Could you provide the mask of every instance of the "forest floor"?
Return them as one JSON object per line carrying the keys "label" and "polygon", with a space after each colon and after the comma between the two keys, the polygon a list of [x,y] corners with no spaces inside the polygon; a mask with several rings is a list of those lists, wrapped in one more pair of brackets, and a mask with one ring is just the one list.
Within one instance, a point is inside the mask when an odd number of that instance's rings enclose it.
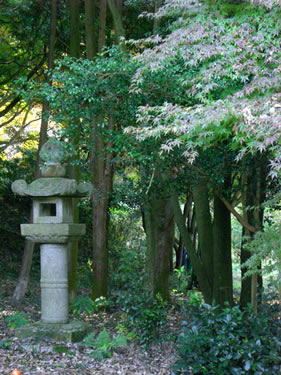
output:
{"label": "forest floor", "polygon": [[[20,308],[16,308],[10,303],[16,282],[15,280],[1,280],[0,285],[0,375],[10,375],[13,369],[18,369],[24,375],[54,374],[59,375],[111,375],[143,375],[154,374],[161,375],[172,374],[171,367],[177,358],[174,341],[164,341],[152,344],[148,350],[134,341],[130,341],[127,345],[116,349],[113,353],[111,358],[97,360],[91,357],[91,349],[80,343],[68,343],[49,340],[37,342],[33,339],[20,339],[15,336],[15,330],[8,326],[6,318],[13,315],[17,312],[25,313],[29,322],[34,322],[40,320],[40,293],[39,282],[33,282],[23,304]],[[106,312],[105,311],[85,317],[95,333],[101,332],[104,326],[109,333],[116,333],[115,328],[120,318],[120,312],[116,311]],[[168,324],[163,328],[167,334],[166,337],[174,337],[179,333],[181,320],[179,311],[173,310],[168,316]]]}

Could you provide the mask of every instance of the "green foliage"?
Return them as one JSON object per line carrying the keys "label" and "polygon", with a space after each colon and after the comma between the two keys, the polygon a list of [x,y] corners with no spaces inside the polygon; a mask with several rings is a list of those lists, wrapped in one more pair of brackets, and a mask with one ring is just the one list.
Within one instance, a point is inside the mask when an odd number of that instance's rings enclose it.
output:
{"label": "green foliage", "polygon": [[188,283],[188,274],[186,270],[185,271],[185,266],[182,266],[178,269],[174,268],[174,272],[176,279],[176,283],[175,288],[178,292],[183,293],[185,293],[187,289]]}
{"label": "green foliage", "polygon": [[23,248],[24,240],[20,233],[20,223],[28,222],[30,214],[31,199],[15,196],[11,190],[11,183],[18,179],[24,179],[28,182],[31,182],[33,173],[35,169],[35,150],[19,150],[22,154],[22,158],[14,158],[10,160],[6,160],[3,155],[0,158],[0,198],[1,202],[0,209],[0,214],[1,218],[0,225],[0,233],[1,239],[0,251],[2,259],[11,260],[11,267],[8,263],[6,269],[0,261],[0,270],[4,275],[16,277],[19,270],[12,264],[16,257],[17,258],[23,256],[19,250],[19,249]]}
{"label": "green foliage", "polygon": [[183,328],[178,340],[178,352],[181,359],[177,361],[174,367],[178,374],[179,372],[192,369],[192,374],[209,375],[235,375],[250,374],[254,375],[269,374],[276,374],[281,363],[280,358],[280,334],[278,335],[277,323],[267,317],[269,316],[262,313],[255,315],[251,309],[241,311],[237,306],[232,308],[226,307],[221,310],[216,306],[211,306],[204,304],[193,309],[193,317],[190,323],[184,322]]}
{"label": "green foliage", "polygon": [[10,346],[10,341],[6,340],[4,341],[0,341],[0,349],[9,350]]}
{"label": "green foliage", "polygon": [[72,310],[75,315],[80,315],[84,313],[84,314],[89,315],[97,312],[108,307],[109,306],[109,302],[107,301],[105,297],[100,297],[93,301],[90,297],[86,296],[78,296],[75,300],[71,307]]}
{"label": "green foliage", "polygon": [[131,333],[135,334],[136,339],[142,344],[147,345],[159,337],[159,329],[166,323],[167,307],[167,302],[163,301],[161,296],[157,295],[154,299],[147,291],[142,291],[141,287],[140,287],[130,291],[130,293],[119,293],[117,300],[117,302],[120,306],[123,312],[122,319],[119,325],[119,330],[122,325]]}
{"label": "green foliage", "polygon": [[53,351],[56,353],[65,353],[69,355],[74,355],[74,352],[73,352],[66,347],[68,346],[62,345],[56,345],[53,347]]}
{"label": "green foliage", "polygon": [[120,208],[111,208],[110,213],[109,240],[109,270],[111,287],[117,289],[127,289],[134,286],[137,280],[139,280],[143,278],[145,260],[144,245],[144,233],[138,211],[130,208],[126,205]]}
{"label": "green foliage", "polygon": [[16,312],[14,315],[7,317],[4,318],[4,320],[9,327],[13,329],[18,328],[28,323],[28,320],[26,319],[27,315],[28,314]]}
{"label": "green foliage", "polygon": [[104,328],[95,339],[94,333],[90,333],[83,341],[84,345],[94,350],[91,352],[91,356],[96,359],[101,360],[105,358],[110,358],[112,355],[112,351],[121,346],[127,346],[127,340],[126,336],[122,335],[114,335],[112,338],[105,328]]}

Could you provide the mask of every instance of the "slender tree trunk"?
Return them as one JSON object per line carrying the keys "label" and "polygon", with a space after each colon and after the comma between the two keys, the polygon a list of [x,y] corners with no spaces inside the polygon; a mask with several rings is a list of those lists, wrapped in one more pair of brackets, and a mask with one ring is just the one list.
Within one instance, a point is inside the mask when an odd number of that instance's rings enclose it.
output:
{"label": "slender tree trunk", "polygon": [[95,11],[96,1],[94,0],[85,0],[85,26],[86,36],[85,34],[86,42],[86,57],[91,60],[96,54],[96,33],[94,25],[95,19]]}
{"label": "slender tree trunk", "polygon": [[192,266],[198,279],[199,284],[205,300],[207,303],[211,304],[213,299],[213,282],[209,278],[209,274],[206,269],[205,266],[198,255],[195,247],[194,242],[190,234],[186,225],[186,221],[182,212],[176,195],[173,195],[171,199],[175,220],[178,228],[183,239],[184,244],[191,261]]}
{"label": "slender tree trunk", "polygon": [[[253,207],[255,203],[256,187],[256,181],[255,176],[252,172],[255,170],[255,166],[251,167],[249,165],[246,169],[242,177],[242,191],[243,197],[242,201],[243,207],[243,219],[255,228],[255,219],[253,209],[249,210],[249,207]],[[253,300],[254,295],[253,294],[256,285],[252,285],[253,281],[255,282],[255,278],[251,277],[243,278],[248,269],[242,268],[241,271],[241,279],[240,306],[245,309],[250,303],[256,308],[256,300],[257,299]],[[252,232],[245,228],[242,228],[242,235],[248,237],[248,240],[242,240],[241,247],[241,265],[250,258],[251,254],[248,250],[245,249],[245,241],[250,241],[253,234]]]}
{"label": "slender tree trunk", "polygon": [[231,214],[222,201],[218,197],[214,197],[214,221],[213,225],[214,245],[214,292],[213,292],[215,303],[222,306],[227,301],[231,307],[233,304],[233,286],[232,269],[231,246]]}
{"label": "slender tree trunk", "polygon": [[202,178],[197,184],[193,186],[192,190],[193,198],[195,206],[195,212],[197,225],[200,254],[204,268],[207,273],[208,279],[213,289],[214,271],[214,253],[213,240],[212,221],[210,213],[209,199],[208,192],[207,182]]}
{"label": "slender tree trunk", "polygon": [[[13,294],[12,301],[14,305],[20,305],[23,301],[28,285],[29,281],[33,255],[34,249],[34,243],[28,240],[25,240],[25,244],[22,264],[20,273],[15,290]],[[54,56],[56,36],[57,14],[57,0],[52,0],[51,19],[49,41],[48,64],[48,68],[49,72],[53,67],[54,63]],[[35,177],[36,179],[40,177],[40,159],[39,152],[47,139],[48,117],[47,118],[48,107],[48,103],[45,101],[42,108],[42,118],[40,130],[40,135],[38,151],[37,156]],[[32,222],[32,211],[31,209],[30,218],[30,222]],[[48,82],[48,75],[47,80]]]}
{"label": "slender tree trunk", "polygon": [[98,48],[98,52],[100,53],[105,45],[106,35],[106,0],[100,0],[100,4],[99,23],[99,29]]}
{"label": "slender tree trunk", "polygon": [[78,58],[80,57],[80,0],[69,0],[70,12],[70,56]]}
{"label": "slender tree trunk", "polygon": [[[92,139],[93,147],[90,154],[91,174],[91,180],[95,190],[95,192],[92,198],[93,210],[93,280],[94,278],[92,293],[93,300],[102,296],[107,297],[108,292],[107,288],[108,266],[108,253],[107,249],[108,229],[108,212],[110,193],[112,189],[112,179],[113,175],[112,162],[112,154],[107,152],[107,149],[112,149],[112,141],[110,141],[106,144],[99,128],[99,124],[95,122],[92,134]],[[108,125],[110,131],[113,127],[113,119],[111,118]]]}
{"label": "slender tree trunk", "polygon": [[[70,0],[70,56],[78,58],[80,57],[80,0]],[[69,303],[73,303],[75,299],[77,291],[77,273],[78,251],[78,241],[69,241],[68,246],[68,281]],[[70,166],[68,174],[70,178],[75,179],[78,183],[80,179],[80,170],[79,166]],[[77,205],[78,201],[77,199],[73,199],[74,220],[75,224],[79,222],[79,209]],[[74,146],[78,144],[79,138],[72,140]]]}
{"label": "slender tree trunk", "polygon": [[[181,235],[180,233],[178,248],[176,252],[176,263],[175,268],[178,269],[182,266],[182,258],[184,250],[184,245],[183,240]],[[186,202],[184,206],[184,211],[183,213],[185,220],[190,220],[190,215],[192,215],[192,196],[191,194],[187,194],[187,198]],[[189,230],[189,225],[188,228]]]}
{"label": "slender tree trunk", "polygon": [[[110,195],[112,188],[113,171],[112,166],[112,153],[107,151],[112,149],[112,140],[106,141],[105,136],[102,131],[102,127],[103,123],[107,123],[109,132],[113,130],[114,124],[112,115],[107,120],[101,116],[93,119],[91,138],[92,148],[90,152],[90,165],[91,181],[94,187],[95,192],[92,197],[93,214],[92,223],[93,243],[92,241],[93,251],[93,281],[92,296],[93,300],[102,296],[107,298],[108,292],[108,252],[107,248],[108,236],[108,212]],[[87,58],[92,59],[96,53],[94,47],[96,40],[95,31],[93,27],[94,21],[94,12],[93,5],[88,3],[91,0],[85,0],[87,45]],[[105,44],[106,8],[106,0],[100,0],[99,15],[99,25],[98,52],[100,52]]]}
{"label": "slender tree trunk", "polygon": [[124,43],[121,43],[121,38],[125,38],[125,30],[123,26],[122,19],[122,5],[121,3],[121,7],[117,0],[108,0],[108,3],[113,19],[116,36],[117,43],[123,51],[126,51],[126,47],[125,47]]}

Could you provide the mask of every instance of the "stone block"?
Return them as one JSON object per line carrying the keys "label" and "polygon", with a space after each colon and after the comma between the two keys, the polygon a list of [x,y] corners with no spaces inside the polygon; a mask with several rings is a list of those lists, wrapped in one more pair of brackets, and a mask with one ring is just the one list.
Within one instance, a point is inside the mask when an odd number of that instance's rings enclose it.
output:
{"label": "stone block", "polygon": [[24,338],[31,337],[37,340],[41,340],[52,339],[59,341],[73,342],[79,342],[83,340],[83,338],[89,334],[91,330],[91,328],[87,323],[79,321],[71,321],[65,324],[54,323],[50,324],[39,321],[35,323],[25,325],[16,329],[15,330],[15,336],[20,338]]}
{"label": "stone block", "polygon": [[77,224],[73,223],[65,224],[46,223],[42,224],[21,224],[21,235],[34,242],[39,243],[65,243],[72,240],[81,238],[79,237],[86,233],[86,228],[85,224]]}

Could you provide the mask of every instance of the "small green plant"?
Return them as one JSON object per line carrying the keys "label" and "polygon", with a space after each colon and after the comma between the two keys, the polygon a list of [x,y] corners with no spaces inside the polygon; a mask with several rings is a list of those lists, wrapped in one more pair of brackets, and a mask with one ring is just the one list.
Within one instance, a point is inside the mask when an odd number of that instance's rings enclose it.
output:
{"label": "small green plant", "polygon": [[105,358],[109,358],[112,356],[112,352],[118,347],[123,346],[127,346],[127,340],[126,336],[118,334],[111,337],[105,328],[104,328],[95,339],[95,333],[90,333],[83,341],[84,345],[88,347],[93,349],[91,356],[96,359],[101,360]]}
{"label": "small green plant", "polygon": [[184,266],[182,266],[178,269],[174,269],[174,273],[176,278],[176,285],[175,289],[179,292],[181,293],[185,293],[187,289],[188,283],[188,274],[186,271]]}
{"label": "small green plant", "polygon": [[10,347],[10,341],[0,341],[0,349],[8,350]]}
{"label": "small green plant", "polygon": [[149,293],[144,292],[140,293],[140,289],[133,291],[129,294],[119,294],[117,301],[123,311],[122,318],[120,323],[123,327],[127,328],[130,333],[134,334],[137,340],[142,344],[147,345],[157,338],[159,338],[159,329],[166,323],[167,307],[167,302],[164,301],[159,294],[155,298],[151,297]]}
{"label": "small green plant", "polygon": [[71,307],[74,314],[77,315],[84,313],[88,315],[95,313],[103,309],[108,308],[109,304],[108,300],[104,297],[100,297],[93,301],[90,297],[86,296],[78,296],[75,300]]}
{"label": "small green plant", "polygon": [[18,328],[28,323],[28,320],[26,319],[27,315],[28,314],[16,312],[14,315],[4,318],[4,320],[7,324],[9,327],[13,329]]}
{"label": "small green plant", "polygon": [[68,346],[62,345],[56,345],[53,347],[53,351],[56,353],[65,353],[69,355],[74,355],[74,352],[70,350],[68,350],[70,349],[66,347]]}
{"label": "small green plant", "polygon": [[193,311],[193,317],[190,323],[184,322],[182,332],[179,336],[178,341],[178,352],[181,359],[176,362],[174,369],[178,374],[191,369],[191,374],[210,375],[254,375],[277,374],[279,370],[281,362],[280,357],[280,332],[278,338],[278,329],[277,324],[272,321],[264,314],[255,315],[251,308],[241,312],[238,306],[231,308],[228,306],[221,310],[216,306],[211,306],[204,304],[197,309]]}
{"label": "small green plant", "polygon": [[95,306],[94,302],[90,297],[86,296],[77,296],[71,307],[72,310],[75,315],[79,315],[83,313],[90,314],[95,312]]}

